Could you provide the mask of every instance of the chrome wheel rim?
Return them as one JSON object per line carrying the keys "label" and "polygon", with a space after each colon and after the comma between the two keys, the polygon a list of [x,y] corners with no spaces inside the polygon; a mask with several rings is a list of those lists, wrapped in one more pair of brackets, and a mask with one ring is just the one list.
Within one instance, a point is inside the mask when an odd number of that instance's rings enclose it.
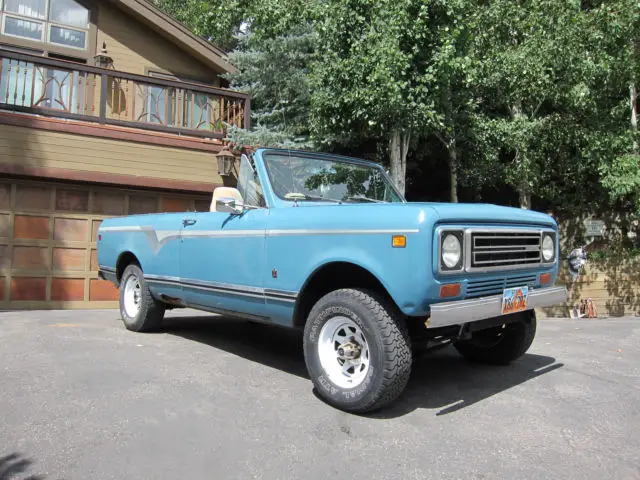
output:
{"label": "chrome wheel rim", "polygon": [[135,318],[139,314],[141,303],[141,287],[138,278],[134,275],[127,277],[124,287],[124,291],[123,300],[125,313],[131,318]]}
{"label": "chrome wheel rim", "polygon": [[318,351],[320,362],[330,381],[341,388],[353,388],[359,386],[367,376],[370,364],[370,353],[367,340],[361,328],[351,319],[341,316],[330,318],[321,329],[318,345]]}

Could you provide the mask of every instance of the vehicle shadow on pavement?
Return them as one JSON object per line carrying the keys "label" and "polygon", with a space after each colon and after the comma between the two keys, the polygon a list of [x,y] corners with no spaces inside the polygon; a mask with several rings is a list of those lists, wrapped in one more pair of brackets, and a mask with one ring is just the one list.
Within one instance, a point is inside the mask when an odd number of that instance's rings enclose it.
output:
{"label": "vehicle shadow on pavement", "polygon": [[175,335],[220,349],[251,361],[259,363],[303,378],[308,379],[304,361],[302,335],[301,331],[276,327],[223,316],[204,316],[176,317],[166,318],[163,324],[162,332]]}
{"label": "vehicle shadow on pavement", "polygon": [[34,463],[34,461],[26,457],[20,453],[11,453],[11,454],[0,456],[0,480],[7,480],[17,478],[21,478],[25,480],[42,480],[46,477],[39,475],[21,476],[29,470]]}
{"label": "vehicle shadow on pavement", "polygon": [[[530,353],[507,366],[480,365],[465,360],[451,347],[418,357],[412,367],[412,374],[406,389],[394,403],[378,412],[366,415],[370,418],[387,419],[405,415],[417,409],[437,410],[437,416],[453,413],[530,380],[563,367],[563,363],[557,363],[555,358]],[[302,378],[309,379],[304,362],[301,331],[274,327],[221,316],[215,317],[203,315],[166,318],[162,331],[217,348],[254,362],[262,364]]]}
{"label": "vehicle shadow on pavement", "polygon": [[412,374],[406,389],[397,401],[388,407],[369,416],[375,418],[386,419],[401,416],[420,408],[437,410],[436,416],[451,414],[516,386],[563,367],[564,363],[557,363],[555,358],[529,353],[509,365],[503,366],[475,364],[466,360],[452,348],[448,348],[427,354],[415,361],[412,368]]}

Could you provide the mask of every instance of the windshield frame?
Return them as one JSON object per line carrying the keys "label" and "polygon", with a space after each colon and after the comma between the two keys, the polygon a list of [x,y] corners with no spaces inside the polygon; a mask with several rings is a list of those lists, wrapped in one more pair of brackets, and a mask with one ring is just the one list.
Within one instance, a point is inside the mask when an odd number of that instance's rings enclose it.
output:
{"label": "windshield frame", "polygon": [[[339,155],[297,151],[293,150],[266,149],[261,153],[262,161],[262,165],[266,174],[270,189],[273,195],[278,201],[293,204],[298,202],[313,203],[326,203],[323,201],[292,200],[280,196],[273,187],[272,176],[268,164],[269,156],[287,156],[301,158],[306,158],[336,163],[343,163],[361,166],[377,170],[396,196],[400,199],[400,202],[380,202],[383,203],[406,203],[406,199],[398,190],[384,168],[380,164],[356,158],[343,156]],[[367,202],[349,202],[340,203],[353,205],[358,204],[372,204]],[[327,203],[338,205],[338,201],[331,199],[326,199]]]}

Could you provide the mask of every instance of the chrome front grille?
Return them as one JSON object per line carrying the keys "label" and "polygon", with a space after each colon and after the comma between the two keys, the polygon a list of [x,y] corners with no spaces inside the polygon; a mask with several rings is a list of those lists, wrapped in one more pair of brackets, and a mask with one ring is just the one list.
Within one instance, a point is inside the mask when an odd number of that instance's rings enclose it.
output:
{"label": "chrome front grille", "polygon": [[541,263],[541,230],[524,231],[502,230],[471,230],[468,234],[469,248],[469,260],[468,267],[469,271],[519,268],[523,268],[529,265],[536,265]]}
{"label": "chrome front grille", "polygon": [[476,280],[469,280],[466,289],[466,298],[471,298],[502,294],[505,288],[527,286],[534,288],[537,282],[537,277],[536,273],[531,275],[514,275],[503,278],[484,280],[480,279]]}

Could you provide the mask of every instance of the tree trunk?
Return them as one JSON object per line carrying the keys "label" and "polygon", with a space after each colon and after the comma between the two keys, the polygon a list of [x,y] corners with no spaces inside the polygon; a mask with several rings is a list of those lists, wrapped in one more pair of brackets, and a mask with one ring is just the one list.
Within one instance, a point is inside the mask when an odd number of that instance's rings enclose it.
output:
{"label": "tree trunk", "polygon": [[408,151],[410,139],[410,132],[402,132],[398,130],[394,130],[391,134],[390,141],[390,153],[391,175],[392,180],[397,188],[403,196],[405,195],[406,177],[406,159]]}
{"label": "tree trunk", "polygon": [[638,137],[638,119],[637,96],[637,91],[635,82],[632,82],[630,86],[630,98],[631,120],[631,124],[632,130],[634,137],[633,146],[633,150],[634,154],[639,154]]}
{"label": "tree trunk", "polygon": [[458,202],[457,175],[458,158],[457,153],[457,147],[455,139],[448,148],[448,153],[450,180],[450,201],[454,203]]}
{"label": "tree trunk", "polygon": [[531,209],[531,194],[529,186],[527,183],[524,182],[520,184],[518,189],[519,195],[520,205],[522,209]]}

